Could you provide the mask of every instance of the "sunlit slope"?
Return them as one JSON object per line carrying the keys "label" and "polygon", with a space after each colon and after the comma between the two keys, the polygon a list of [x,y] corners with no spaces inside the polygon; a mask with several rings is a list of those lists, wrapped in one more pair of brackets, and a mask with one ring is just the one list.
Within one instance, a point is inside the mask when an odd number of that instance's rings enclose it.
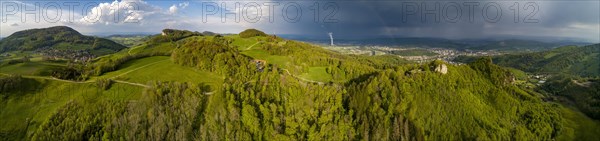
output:
{"label": "sunlit slope", "polygon": [[149,57],[133,60],[128,62],[121,65],[117,71],[109,72],[102,75],[97,78],[112,79],[144,84],[150,81],[173,81],[193,83],[210,83],[211,85],[215,85],[220,84],[223,78],[216,74],[174,64],[171,59],[167,56],[157,56],[153,57]]}
{"label": "sunlit slope", "polygon": [[83,68],[92,73],[89,78],[79,81],[61,80],[50,77],[33,75],[16,76],[2,75],[0,118],[7,119],[1,122],[0,138],[10,140],[345,140],[577,140],[596,139],[598,128],[596,122],[575,111],[555,103],[543,101],[544,95],[516,86],[512,78],[521,76],[513,74],[518,71],[505,69],[492,63],[490,58],[478,59],[474,63],[454,65],[441,61],[419,64],[408,62],[396,56],[368,56],[346,55],[324,49],[311,44],[279,38],[249,29],[245,35],[209,36],[190,36],[196,33],[182,31],[182,36],[158,35],[156,41],[148,41],[138,47],[104,56]]}

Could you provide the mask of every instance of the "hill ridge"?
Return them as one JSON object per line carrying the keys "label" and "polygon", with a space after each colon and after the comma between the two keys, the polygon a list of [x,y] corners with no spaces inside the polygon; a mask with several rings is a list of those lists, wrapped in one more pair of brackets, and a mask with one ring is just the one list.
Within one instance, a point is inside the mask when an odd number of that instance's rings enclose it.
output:
{"label": "hill ridge", "polygon": [[101,55],[113,53],[125,48],[126,47],[115,42],[102,38],[91,36],[87,36],[82,34],[76,30],[67,26],[54,26],[54,27],[30,29],[16,32],[0,40],[0,52],[17,51],[31,51],[48,49],[65,50],[88,50],[96,55]]}

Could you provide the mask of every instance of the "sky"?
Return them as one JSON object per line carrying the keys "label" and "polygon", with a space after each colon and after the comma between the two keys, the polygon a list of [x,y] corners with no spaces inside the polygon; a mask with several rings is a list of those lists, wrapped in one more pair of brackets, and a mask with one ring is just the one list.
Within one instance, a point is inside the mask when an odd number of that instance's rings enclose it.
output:
{"label": "sky", "polygon": [[62,0],[58,1],[2,0],[0,4],[0,36],[5,37],[17,31],[34,28],[40,28],[63,25],[71,27],[85,34],[92,35],[145,33],[158,33],[164,28],[182,29],[196,31],[209,31],[221,33],[238,33],[244,29],[255,28],[270,34],[284,35],[298,35],[314,38],[329,38],[329,32],[336,38],[360,39],[365,38],[426,37],[456,39],[508,38],[545,38],[555,40],[568,40],[592,42],[600,42],[600,0],[537,0],[533,1],[489,0],[470,1],[466,0],[402,0],[398,1],[388,0],[336,0],[332,1],[294,0],[273,1],[267,0],[252,1],[222,0],[206,0],[202,1],[188,0],[90,0],[76,1]]}

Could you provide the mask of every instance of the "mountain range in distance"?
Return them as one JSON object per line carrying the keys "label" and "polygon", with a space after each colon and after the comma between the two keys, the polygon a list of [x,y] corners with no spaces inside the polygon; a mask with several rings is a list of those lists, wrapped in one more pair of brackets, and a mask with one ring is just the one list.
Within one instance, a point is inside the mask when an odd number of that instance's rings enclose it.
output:
{"label": "mountain range in distance", "polygon": [[[393,38],[380,36],[382,37],[376,37],[356,39],[352,38],[333,39],[335,46],[384,46],[402,48],[406,47],[411,48],[415,47],[420,48],[442,48],[462,50],[487,50],[510,51],[544,51],[563,46],[570,45],[580,46],[593,44],[593,43],[581,41],[574,39],[566,39],[552,38],[538,37],[514,38],[504,37],[480,39],[448,39],[440,38],[418,37],[395,37]],[[121,38],[140,37],[144,37],[159,34],[154,32],[136,32],[132,33],[91,33],[86,35],[109,39],[117,42],[126,46],[130,46],[133,44],[123,43]],[[327,37],[319,39],[312,37],[314,36],[299,35],[283,34],[278,36],[285,38],[290,39],[324,45],[330,45],[331,40]],[[217,33],[209,31],[205,31],[201,34],[210,36],[219,34],[222,35],[232,35],[225,33]],[[1,40],[9,37],[0,37]]]}
{"label": "mountain range in distance", "polygon": [[[562,46],[571,45],[580,46],[594,44],[587,42],[571,41],[567,40],[555,41],[542,41],[523,39],[465,39],[457,40],[438,38],[403,37],[401,38],[379,38],[357,39],[334,39],[334,46],[382,46],[397,47],[404,48],[402,47],[434,48],[443,48],[463,50],[487,50],[510,51],[543,51]],[[302,41],[325,45],[329,45],[331,41],[330,39],[315,39],[303,38],[300,36],[284,36],[281,37]]]}

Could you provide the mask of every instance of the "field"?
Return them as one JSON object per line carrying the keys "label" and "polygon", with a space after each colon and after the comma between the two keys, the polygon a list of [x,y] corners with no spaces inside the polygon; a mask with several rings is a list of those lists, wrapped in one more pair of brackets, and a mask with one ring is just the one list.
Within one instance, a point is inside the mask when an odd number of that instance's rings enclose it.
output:
{"label": "field", "polygon": [[29,52],[13,51],[11,52],[2,53],[0,56],[0,62],[6,61],[8,60],[19,59],[24,58],[22,57],[32,54]]}
{"label": "field", "polygon": [[144,39],[148,36],[138,35],[140,36],[116,36],[108,37],[108,39],[109,39],[116,42],[129,47],[137,45],[143,43]]}
{"label": "field", "polygon": [[322,82],[328,82],[333,80],[332,76],[326,72],[326,68],[328,67],[310,67],[308,73],[305,73],[300,76],[302,77],[311,80]]}
{"label": "field", "polygon": [[[0,104],[0,119],[1,130],[6,131],[11,131],[17,129],[28,129],[31,133],[35,128],[20,127],[25,126],[37,127],[60,107],[71,101],[93,102],[102,99],[134,102],[142,98],[142,94],[143,87],[135,86],[130,84],[118,83],[113,83],[109,90],[102,90],[95,86],[94,79],[84,82],[78,82],[58,81],[45,77],[25,78],[32,88],[26,88],[6,97],[7,100]],[[222,82],[222,78],[214,74],[206,72],[198,71],[192,68],[180,66],[172,63],[169,57],[163,56],[154,56],[130,61],[121,66],[119,70],[107,73],[97,78],[113,78],[128,82],[145,84],[149,81],[173,81],[199,83],[206,83],[213,87],[217,87]],[[31,69],[34,70],[39,69],[39,66],[35,66],[36,62],[16,64],[18,69],[13,71],[17,72],[21,70]],[[21,67],[26,65],[31,67]],[[29,124],[22,124],[29,122]]]}
{"label": "field", "polygon": [[[9,74],[32,75],[47,75],[47,70],[54,67],[60,67],[65,66],[66,62],[64,60],[48,61],[42,60],[41,55],[30,53],[32,52],[9,52],[7,57],[0,57],[0,73]],[[14,60],[21,60],[25,56],[30,56],[29,61],[20,63],[8,63],[9,61]]]}
{"label": "field", "polygon": [[[570,137],[570,138],[574,138],[576,140],[597,140],[597,136],[600,135],[600,122],[595,120],[591,119],[585,115],[574,108],[564,107],[561,110],[562,114],[567,120],[565,125],[573,129],[575,129],[575,131],[564,131],[568,133],[566,134],[570,134],[574,137]],[[560,138],[559,138],[559,140],[565,140]],[[563,137],[567,137],[569,136],[565,136]]]}
{"label": "field", "polygon": [[59,108],[70,101],[74,101],[93,102],[102,99],[107,99],[121,101],[129,101],[141,98],[142,88],[129,85],[116,83],[109,89],[104,91],[99,89],[92,83],[72,83],[40,79],[27,79],[28,82],[32,88],[27,88],[6,97],[7,100],[0,103],[0,126],[0,130],[29,129],[28,132],[33,132],[36,128],[21,127],[24,126],[37,127]]}
{"label": "field", "polygon": [[124,64],[116,71],[110,72],[99,77],[101,78],[105,78],[121,80],[137,83],[145,84],[149,81],[173,81],[186,82],[207,83],[215,86],[221,82],[223,78],[215,74],[208,72],[199,71],[192,68],[187,67],[183,67],[179,65],[174,64],[170,59],[170,57],[164,56],[157,56],[153,57],[149,57],[130,61]]}
{"label": "field", "polygon": [[[29,52],[11,52],[2,56],[2,62],[11,60],[20,59],[24,56],[32,56],[29,62],[10,64],[6,64],[0,67],[0,75],[15,74],[19,74],[23,76],[29,88],[23,88],[4,97],[0,105],[0,130],[4,133],[11,133],[10,137],[15,139],[24,138],[25,135],[31,135],[36,129],[40,125],[45,121],[61,107],[70,101],[79,101],[92,103],[104,99],[114,101],[124,101],[135,102],[142,98],[144,88],[134,84],[144,85],[151,81],[174,81],[196,83],[204,83],[217,88],[222,82],[223,77],[207,72],[199,71],[193,68],[180,66],[173,63],[168,56],[162,56],[148,57],[129,61],[119,66],[117,70],[112,72],[108,72],[100,76],[94,77],[87,81],[83,82],[76,82],[65,80],[57,80],[53,78],[39,75],[50,68],[65,66],[65,62],[60,61],[56,62],[42,60],[40,56],[36,56]],[[149,46],[145,45],[128,49],[109,55],[99,57],[98,59],[107,57],[115,59],[128,55],[140,53],[163,52],[169,52],[175,47],[176,43],[161,43],[161,44]],[[101,78],[105,78],[121,81],[119,82],[113,82],[108,90],[102,90],[96,86],[95,80]]]}
{"label": "field", "polygon": [[142,45],[131,48],[128,52],[128,54],[146,53],[155,52],[169,52],[174,48],[175,44],[166,42],[167,43],[162,43],[151,45],[144,44]]}
{"label": "field", "polygon": [[225,36],[228,38],[234,39],[234,42],[233,40],[232,45],[237,46],[239,50],[248,50],[246,49],[259,41],[257,40],[261,37],[244,38],[242,38],[237,35],[231,35],[229,36]]}
{"label": "field", "polygon": [[289,59],[287,56],[284,56],[270,55],[266,52],[262,50],[256,49],[254,49],[250,50],[246,50],[241,53],[249,56],[253,58],[267,61],[267,63],[277,65],[281,67],[285,67],[288,65]]}
{"label": "field", "polygon": [[10,74],[31,75],[40,75],[44,73],[44,71],[45,71],[53,67],[57,67],[64,66],[63,64],[59,64],[50,62],[24,62],[26,63],[21,63],[4,66],[0,67],[0,73]]}
{"label": "field", "polygon": [[[279,67],[288,69],[295,66],[290,62],[290,57],[287,56],[273,55],[270,54],[264,50],[261,49],[261,46],[265,43],[260,39],[265,39],[265,37],[261,37],[241,38],[235,34],[230,36],[225,36],[228,38],[233,39],[232,45],[237,46],[241,53],[250,57],[260,60],[265,60],[269,64],[275,65]],[[328,82],[334,79],[325,71],[325,67],[320,67],[316,66],[314,67],[310,67],[308,72],[303,74],[291,74],[294,75],[298,75],[297,77],[311,81]],[[279,44],[284,43],[283,41]]]}

